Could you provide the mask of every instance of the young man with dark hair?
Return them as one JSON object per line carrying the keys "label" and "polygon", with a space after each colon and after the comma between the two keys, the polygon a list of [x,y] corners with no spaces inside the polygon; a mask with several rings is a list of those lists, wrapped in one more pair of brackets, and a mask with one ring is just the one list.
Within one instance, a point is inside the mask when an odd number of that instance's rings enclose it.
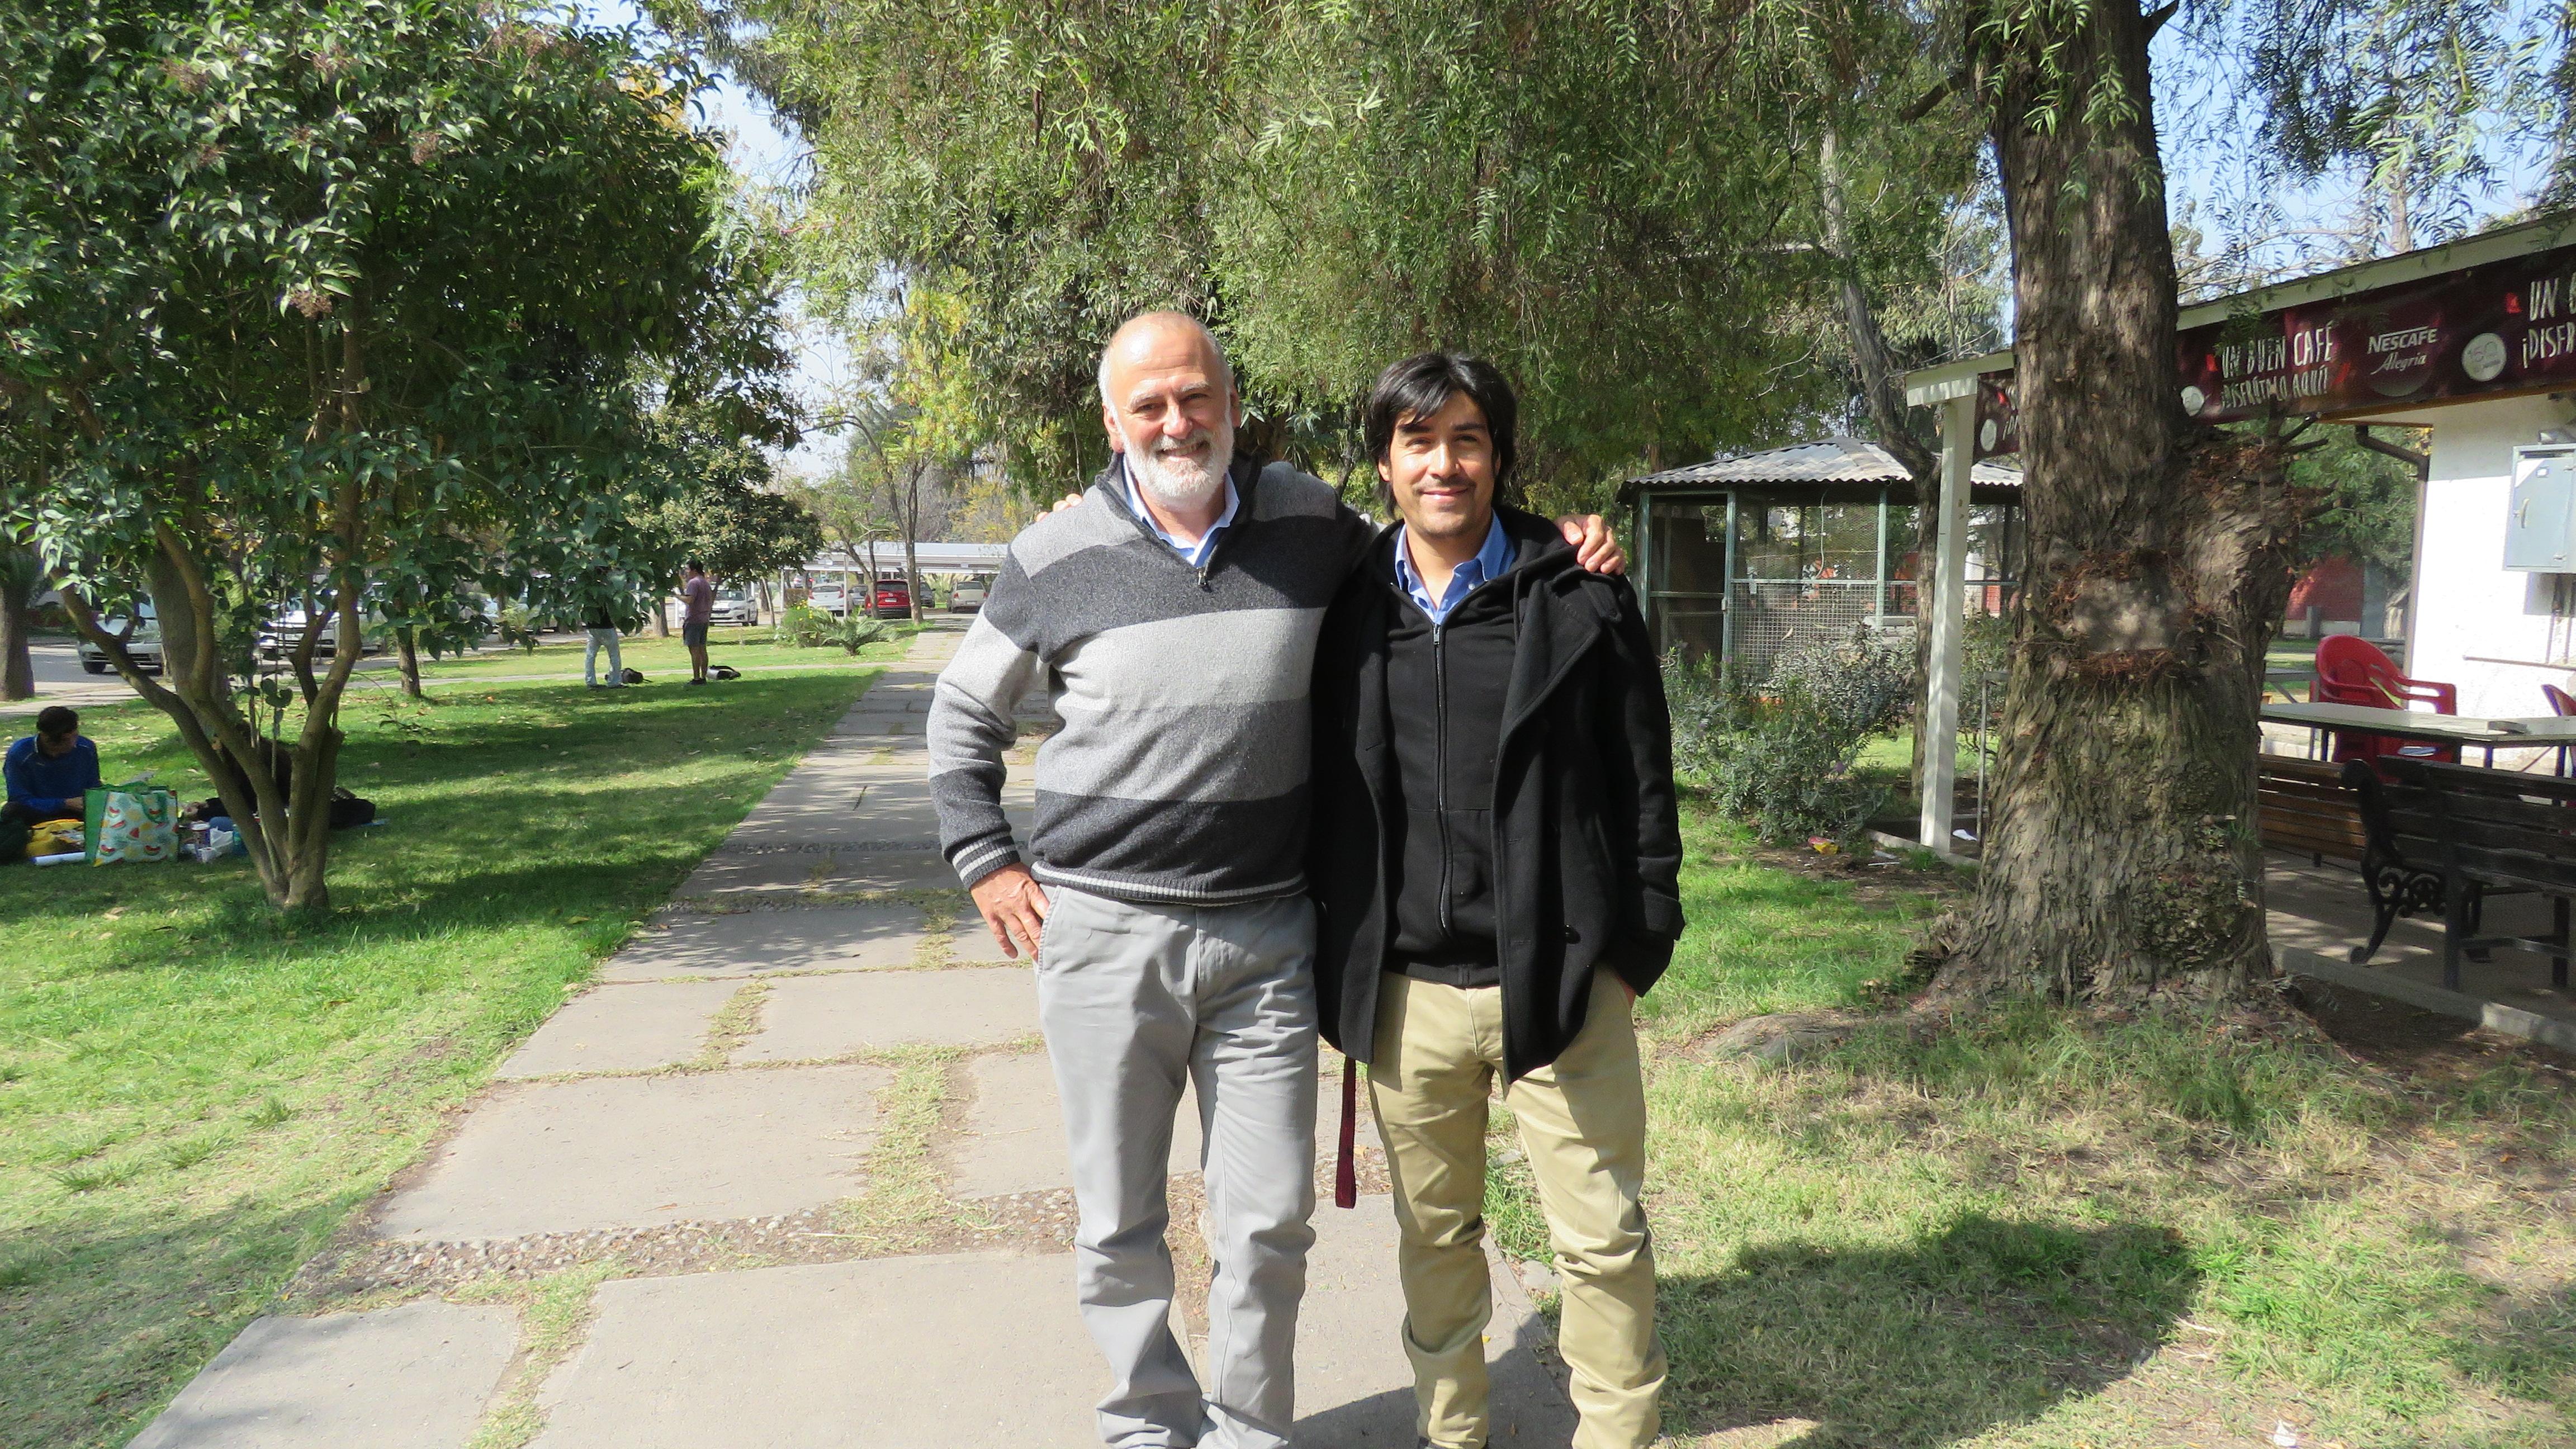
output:
{"label": "young man with dark hair", "polygon": [[1319,908],[1316,978],[1322,1035],[1365,1064],[1395,1196],[1407,1351],[1417,1373],[1417,1431],[1435,1449],[1484,1449],[1490,1434],[1483,1332],[1491,1314],[1482,1221],[1488,1095],[1498,1075],[1536,1177],[1564,1290],[1560,1338],[1581,1420],[1576,1449],[1640,1449],[1656,1440],[1665,1360],[1654,1329],[1654,1267],[1641,1198],[1646,1114],[1631,1006],[1661,976],[1680,931],[1678,826],[1666,709],[1656,658],[1628,583],[1578,569],[1554,526],[1495,500],[1513,465],[1516,401],[1500,373],[1482,360],[1434,352],[1389,367],[1365,407],[1366,434],[1398,523],[1383,531],[1328,610],[1318,645],[1308,882]]}
{"label": "young man with dark hair", "polygon": [[691,685],[706,685],[709,677],[708,640],[714,593],[712,584],[701,561],[693,559],[686,562],[681,595],[684,605],[682,635],[691,663]]}
{"label": "young man with dark hair", "polygon": [[71,709],[58,705],[45,708],[35,718],[36,733],[12,743],[0,764],[0,775],[5,775],[6,801],[0,813],[15,824],[82,817],[86,792],[102,783],[96,745],[79,734],[79,716]]}

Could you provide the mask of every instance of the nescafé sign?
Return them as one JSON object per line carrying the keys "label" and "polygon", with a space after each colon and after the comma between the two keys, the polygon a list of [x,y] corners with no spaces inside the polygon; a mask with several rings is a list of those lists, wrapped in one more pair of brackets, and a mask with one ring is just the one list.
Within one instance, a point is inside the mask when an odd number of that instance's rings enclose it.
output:
{"label": "nescaf\u00e9 sign", "polygon": [[[2576,384],[2576,246],[2566,246],[2340,297],[2228,318],[2188,330],[2177,341],[2182,405],[2198,421],[2221,424],[2278,412],[2334,414]],[[2020,438],[2009,373],[1980,377],[1977,407],[1978,457],[2019,451]]]}

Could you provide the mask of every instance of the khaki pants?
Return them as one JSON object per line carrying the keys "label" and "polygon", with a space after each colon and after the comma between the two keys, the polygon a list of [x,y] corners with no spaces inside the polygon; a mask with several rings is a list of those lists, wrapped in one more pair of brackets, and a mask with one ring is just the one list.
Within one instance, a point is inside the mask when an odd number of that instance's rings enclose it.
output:
{"label": "khaki pants", "polygon": [[[1417,1432],[1437,1449],[1483,1449],[1490,1431],[1483,1331],[1491,1315],[1490,1282],[1482,1245],[1487,1101],[1502,1061],[1501,990],[1466,990],[1390,974],[1381,985],[1371,1097],[1387,1153],[1400,1232],[1399,1267],[1408,1311],[1403,1338],[1417,1377]],[[1656,1440],[1666,1359],[1654,1329],[1655,1273],[1641,1200],[1645,1115],[1631,998],[1606,970],[1596,975],[1585,1029],[1556,1062],[1509,1085],[1504,1094],[1535,1175],[1563,1288],[1560,1348],[1572,1371],[1572,1396],[1582,1418],[1574,1449],[1640,1449]]]}

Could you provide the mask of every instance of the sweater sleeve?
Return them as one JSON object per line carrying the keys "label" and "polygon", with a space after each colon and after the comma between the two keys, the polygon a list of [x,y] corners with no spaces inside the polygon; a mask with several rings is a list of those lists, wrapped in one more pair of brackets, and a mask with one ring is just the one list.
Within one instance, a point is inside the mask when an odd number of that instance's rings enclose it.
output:
{"label": "sweater sleeve", "polygon": [[1003,754],[1017,738],[1016,708],[1045,667],[1031,641],[1017,639],[1001,621],[1028,619],[1019,599],[1031,586],[1015,565],[1007,564],[963,644],[937,681],[926,726],[932,796],[938,814],[942,851],[963,882],[970,888],[984,877],[1023,858],[1000,799],[1007,772]]}
{"label": "sweater sleeve", "polygon": [[1613,627],[1612,676],[1604,704],[1617,718],[1603,720],[1601,732],[1611,784],[1604,825],[1624,836],[1619,854],[1632,854],[1635,875],[1621,883],[1627,898],[1622,907],[1630,946],[1618,968],[1631,986],[1642,994],[1659,979],[1684,928],[1678,881],[1682,850],[1671,750],[1670,721],[1659,665],[1631,587],[1623,579],[1611,581],[1619,603]]}
{"label": "sweater sleeve", "polygon": [[33,751],[32,739],[22,739],[8,746],[4,760],[0,760],[0,776],[5,776],[6,803],[25,807],[34,807],[35,797],[29,771],[28,760]]}

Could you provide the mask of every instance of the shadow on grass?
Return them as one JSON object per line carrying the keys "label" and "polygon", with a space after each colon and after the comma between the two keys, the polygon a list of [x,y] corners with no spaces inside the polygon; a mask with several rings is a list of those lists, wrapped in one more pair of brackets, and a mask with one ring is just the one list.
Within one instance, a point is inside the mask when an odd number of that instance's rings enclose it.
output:
{"label": "shadow on grass", "polygon": [[8,1384],[12,1412],[0,1426],[0,1445],[13,1449],[63,1449],[124,1443],[158,1413],[168,1398],[255,1316],[301,1261],[324,1242],[361,1195],[345,1193],[288,1208],[231,1206],[209,1211],[122,1215],[78,1224],[56,1221],[13,1235],[0,1251],[0,1383]]}
{"label": "shadow on grass", "polygon": [[1790,1442],[1809,1449],[1931,1449],[2035,1419],[2063,1400],[2096,1392],[2125,1377],[2149,1356],[2192,1300],[2199,1281],[2181,1237],[2160,1225],[2015,1222],[1971,1213],[1936,1236],[1902,1248],[1768,1245],[1747,1251],[1730,1273],[1664,1279],[1660,1324],[1673,1363],[1666,1399],[1666,1430],[1694,1435],[1800,1419],[1818,1426]]}

